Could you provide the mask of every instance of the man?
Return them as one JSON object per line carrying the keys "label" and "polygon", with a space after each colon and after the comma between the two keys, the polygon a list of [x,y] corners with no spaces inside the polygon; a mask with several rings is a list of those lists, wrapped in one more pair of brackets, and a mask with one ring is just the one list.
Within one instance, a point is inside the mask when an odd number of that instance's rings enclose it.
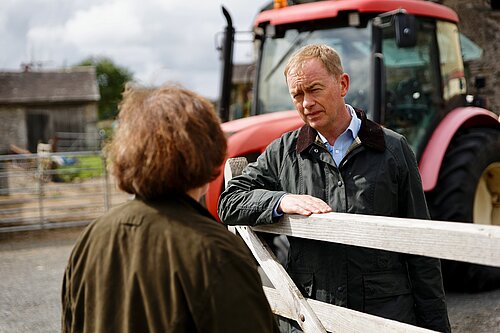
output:
{"label": "man", "polygon": [[[235,177],[221,196],[219,204],[219,215],[224,223],[253,225],[277,222],[282,214],[299,214],[307,216],[314,213],[337,212],[428,219],[429,215],[415,158],[404,137],[367,119],[363,111],[355,110],[343,101],[349,87],[349,76],[343,72],[340,58],[334,49],[323,45],[308,45],[298,50],[289,60],[285,68],[285,75],[292,101],[305,123],[301,129],[288,133],[271,143],[255,163],[250,164],[239,177]],[[439,259],[289,237],[290,247],[287,266],[287,271],[305,296],[360,311],[444,332],[450,332]]]}
{"label": "man", "polygon": [[181,333],[258,332],[277,333],[278,328],[262,288],[255,261],[243,242],[217,222],[198,201],[206,191],[208,183],[216,177],[226,154],[226,140],[213,106],[209,101],[190,91],[173,86],[167,86],[156,90],[138,89],[127,89],[120,110],[118,128],[107,150],[111,163],[111,170],[120,189],[135,195],[135,199],[113,209],[89,225],[77,241],[68,262],[62,289],[62,332],[164,332]]}

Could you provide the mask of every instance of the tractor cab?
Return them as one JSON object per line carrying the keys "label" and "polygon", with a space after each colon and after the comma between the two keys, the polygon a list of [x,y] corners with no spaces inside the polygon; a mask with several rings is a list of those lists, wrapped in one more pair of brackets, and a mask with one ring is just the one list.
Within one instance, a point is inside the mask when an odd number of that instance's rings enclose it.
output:
{"label": "tractor cab", "polygon": [[[254,87],[254,106],[252,111],[254,115],[293,109],[283,74],[284,67],[289,56],[297,49],[307,44],[320,43],[326,44],[336,49],[342,58],[344,70],[350,77],[350,87],[345,102],[368,112],[368,117],[406,136],[417,156],[421,155],[430,134],[447,112],[460,105],[466,106],[466,83],[460,45],[460,37],[456,23],[456,16],[445,10],[435,16],[418,16],[399,9],[379,14],[361,11],[364,8],[349,8],[349,2],[344,2],[344,8],[337,8],[337,15],[321,19],[316,18],[306,21],[303,15],[300,22],[285,22],[275,25],[267,13],[258,16],[255,30],[258,49],[256,83]],[[295,7],[280,9],[281,14],[292,18]]]}

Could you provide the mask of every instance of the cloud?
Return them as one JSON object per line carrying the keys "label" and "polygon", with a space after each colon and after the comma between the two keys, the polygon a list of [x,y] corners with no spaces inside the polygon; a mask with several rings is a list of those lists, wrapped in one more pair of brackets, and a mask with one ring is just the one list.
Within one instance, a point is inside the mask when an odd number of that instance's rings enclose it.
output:
{"label": "cloud", "polygon": [[[157,85],[167,81],[175,81],[210,98],[216,98],[218,94],[220,63],[219,55],[216,50],[216,35],[223,30],[225,23],[220,7],[223,3],[233,16],[233,22],[237,30],[249,31],[251,22],[257,12],[267,0],[254,1],[226,0],[221,3],[202,0],[3,0],[0,15],[0,32],[2,36],[0,40],[0,69],[18,69],[21,62],[33,61],[41,64],[45,67],[71,66],[90,56],[108,56],[118,65],[126,67],[133,72],[138,81],[146,84]],[[251,62],[250,52],[251,48],[248,43],[245,47],[238,46],[235,50],[235,62]]]}
{"label": "cloud", "polygon": [[77,43],[83,49],[92,51],[101,49],[105,45],[110,48],[119,45],[129,43],[136,44],[144,33],[141,25],[141,21],[134,9],[134,3],[130,1],[116,1],[94,6],[86,10],[79,10],[74,15],[65,25],[65,36],[66,42],[70,42]]}

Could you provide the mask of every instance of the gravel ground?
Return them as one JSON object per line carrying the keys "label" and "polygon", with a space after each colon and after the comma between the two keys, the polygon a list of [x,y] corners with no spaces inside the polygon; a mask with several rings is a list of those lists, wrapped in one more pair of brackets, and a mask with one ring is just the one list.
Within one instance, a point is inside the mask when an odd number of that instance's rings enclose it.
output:
{"label": "gravel ground", "polygon": [[[82,229],[64,229],[11,234],[0,234],[0,333],[51,332],[60,332],[60,291],[63,273],[66,263],[75,240]],[[463,294],[453,293],[447,295],[450,320],[454,333],[500,333],[500,289],[495,291],[475,294]]]}
{"label": "gravel ground", "polygon": [[60,332],[60,294],[63,274],[66,263],[75,240],[81,229],[67,230],[55,230],[16,234],[0,234],[0,332],[4,333],[47,332]]}

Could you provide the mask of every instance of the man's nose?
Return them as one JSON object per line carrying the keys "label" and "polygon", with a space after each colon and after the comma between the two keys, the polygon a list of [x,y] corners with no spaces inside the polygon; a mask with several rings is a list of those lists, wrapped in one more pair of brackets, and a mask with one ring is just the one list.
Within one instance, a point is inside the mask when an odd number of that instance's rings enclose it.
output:
{"label": "man's nose", "polygon": [[302,105],[304,109],[310,109],[315,103],[313,96],[311,94],[305,93]]}

